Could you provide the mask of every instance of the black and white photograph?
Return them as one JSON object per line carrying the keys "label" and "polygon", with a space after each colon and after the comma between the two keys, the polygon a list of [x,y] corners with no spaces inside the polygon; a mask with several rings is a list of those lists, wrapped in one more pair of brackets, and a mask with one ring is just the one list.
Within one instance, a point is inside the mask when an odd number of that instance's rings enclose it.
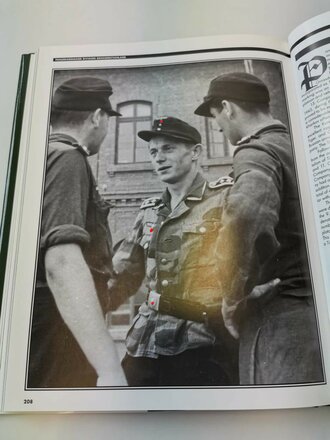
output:
{"label": "black and white photograph", "polygon": [[26,372],[26,389],[68,389],[93,387],[144,388],[170,387],[203,388],[281,386],[324,383],[324,374],[313,286],[298,187],[286,92],[280,62],[253,58],[124,68],[80,69],[57,69],[53,71],[46,161],[39,228],[39,237]]}

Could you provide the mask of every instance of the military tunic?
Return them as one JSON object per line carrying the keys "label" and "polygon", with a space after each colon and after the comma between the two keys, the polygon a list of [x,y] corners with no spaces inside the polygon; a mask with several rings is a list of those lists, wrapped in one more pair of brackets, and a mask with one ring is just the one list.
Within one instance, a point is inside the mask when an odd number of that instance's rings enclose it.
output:
{"label": "military tunic", "polygon": [[234,184],[227,199],[222,219],[223,227],[218,235],[219,267],[222,271],[223,284],[228,301],[239,302],[250,292],[255,285],[265,283],[277,277],[282,281],[262,298],[248,301],[240,329],[240,380],[242,384],[296,383],[322,380],[321,361],[316,322],[310,279],[299,197],[290,137],[286,128],[282,123],[274,120],[273,124],[262,128],[239,142],[234,154],[233,167]]}
{"label": "military tunic", "polygon": [[[184,198],[171,212],[169,192],[166,190],[160,199],[148,200],[143,203],[131,234],[121,245],[113,260],[114,269],[118,274],[118,287],[113,289],[113,295],[122,293],[124,297],[132,293],[129,282],[132,277],[139,278],[140,283],[146,275],[148,291],[155,291],[171,303],[172,299],[177,300],[180,304],[197,303],[203,306],[215,306],[217,321],[221,322],[221,299],[223,290],[216,260],[216,238],[221,226],[222,211],[233,179],[225,177],[210,185],[199,173]],[[182,319],[169,313],[165,314],[152,309],[146,300],[140,308],[128,333],[126,344],[128,353],[134,357],[158,358],[160,356],[173,356],[190,349],[213,346],[220,343],[215,332],[207,321],[197,322],[191,319]],[[145,261],[138,274],[136,262],[139,256]]]}
{"label": "military tunic", "polygon": [[[98,194],[91,168],[86,158],[86,154],[72,137],[60,133],[50,137],[47,161],[47,167],[41,227],[40,246],[33,315],[29,362],[28,386],[36,388],[45,387],[72,387],[95,386],[97,375],[64,322],[57,308],[52,294],[47,284],[45,273],[44,261],[46,250],[53,246],[69,243],[78,244],[93,276],[95,285],[101,305],[107,309],[107,282],[112,272],[112,243],[107,221],[110,206]],[[80,277],[78,273],[71,275]],[[89,318],[82,316],[81,320]]]}

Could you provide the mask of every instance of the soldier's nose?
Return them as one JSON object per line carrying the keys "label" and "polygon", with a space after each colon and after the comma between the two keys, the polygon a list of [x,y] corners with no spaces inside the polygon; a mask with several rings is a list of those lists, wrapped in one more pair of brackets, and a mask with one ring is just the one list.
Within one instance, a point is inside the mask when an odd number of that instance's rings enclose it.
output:
{"label": "soldier's nose", "polygon": [[165,159],[164,155],[161,153],[157,153],[156,160],[157,163],[163,162]]}

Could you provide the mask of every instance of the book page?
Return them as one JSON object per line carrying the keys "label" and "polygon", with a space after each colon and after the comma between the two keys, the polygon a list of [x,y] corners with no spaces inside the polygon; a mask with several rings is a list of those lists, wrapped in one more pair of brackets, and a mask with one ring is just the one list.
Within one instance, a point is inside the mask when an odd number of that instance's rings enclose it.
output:
{"label": "book page", "polygon": [[330,314],[330,214],[330,13],[325,13],[306,22],[293,31],[289,38],[298,97],[303,124],[304,146],[308,162],[310,184],[313,194],[313,205],[318,231],[320,252],[328,297],[328,309]]}
{"label": "book page", "polygon": [[[285,44],[255,37],[222,37],[116,45],[42,48],[38,53],[35,76],[31,79],[35,88],[26,115],[20,167],[6,281],[6,320],[5,327],[2,412],[45,411],[125,411],[245,409],[285,408],[324,405],[330,403],[327,376],[329,369],[329,333],[323,281],[318,251],[313,244],[316,238],[304,157],[298,153],[302,140],[290,60]],[[157,330],[159,339],[165,328],[167,337],[154,343],[156,331],[145,329],[144,343],[149,344],[144,353],[154,353],[153,343],[171,355],[158,355],[172,371],[172,377],[152,385],[134,385],[126,370],[129,386],[115,381],[107,385],[80,381],[82,363],[77,365],[68,380],[65,373],[49,379],[54,367],[65,370],[69,353],[63,351],[69,335],[62,336],[62,326],[42,303],[49,293],[44,272],[44,243],[58,230],[54,227],[46,238],[42,231],[48,211],[69,213],[78,196],[75,189],[76,167],[88,160],[100,197],[111,205],[108,220],[115,252],[113,280],[120,275],[119,261],[122,250],[143,230],[143,237],[138,237],[139,260],[134,268],[146,264],[147,276],[153,263],[151,237],[154,232],[154,209],[167,184],[158,177],[169,172],[166,165],[153,169],[152,152],[138,133],[162,130],[173,116],[189,124],[188,133],[198,145],[200,174],[206,179],[201,195],[195,188],[183,210],[179,200],[176,213],[181,242],[174,249],[170,243],[177,235],[171,235],[159,264],[167,265],[169,258],[187,249],[188,260],[197,259],[186,282],[198,279],[199,292],[212,291],[210,262],[199,268],[218,239],[207,232],[218,227],[222,220],[216,218],[224,205],[222,189],[230,182],[235,146],[217,124],[216,118],[202,117],[193,113],[207,94],[210,81],[221,74],[244,73],[263,80],[270,95],[270,109],[276,129],[285,134],[286,153],[292,165],[287,177],[292,183],[292,189],[285,187],[282,198],[289,199],[291,189],[296,195],[297,209],[282,208],[282,221],[295,215],[302,226],[302,249],[297,254],[297,260],[302,259],[310,295],[307,300],[291,296],[281,308],[292,312],[288,328],[275,319],[277,334],[270,329],[271,338],[281,347],[299,318],[298,308],[305,303],[311,319],[311,328],[303,322],[304,341],[295,334],[297,354],[289,379],[276,379],[283,369],[274,351],[266,349],[274,373],[271,379],[258,379],[254,383],[238,378],[237,344],[227,331],[220,336],[212,330],[206,311],[203,320],[198,321],[198,308],[194,308],[194,318],[185,310],[185,318],[159,312],[163,325]],[[52,180],[50,156],[56,132],[54,119],[50,120],[52,107],[60,86],[85,77],[110,82],[113,93],[110,97],[112,115],[98,152],[85,159],[81,150],[66,179],[64,191],[49,204],[47,184],[56,181],[55,192],[60,190],[64,179]],[[170,281],[163,279],[160,287],[151,288],[144,283],[135,287],[135,294],[113,309],[105,304],[106,322],[120,359],[127,359],[126,350],[135,358],[153,363],[154,358],[139,354],[144,347],[142,343],[136,349],[134,337],[145,316],[149,317],[158,298],[156,289],[167,288]],[[230,355],[214,358],[216,369],[211,373],[218,377],[212,385],[204,371],[204,361],[226,340],[230,340]],[[193,211],[203,199],[205,188],[220,199],[208,212],[201,208],[194,211],[202,220],[191,220],[187,209]],[[301,362],[300,354],[307,340],[311,340],[318,360],[311,359],[311,373],[301,377],[309,367]],[[273,256],[266,253],[273,244],[267,237],[257,241],[265,260]],[[62,138],[60,152],[78,146],[70,137]],[[47,354],[40,347],[52,333],[55,337]],[[280,262],[297,263],[288,253],[274,261],[274,267]],[[142,227],[135,227],[142,211],[151,214]],[[191,362],[185,355],[195,353],[195,340],[204,345]],[[219,378],[219,369],[225,363],[230,365],[227,378]],[[89,310],[78,319],[85,327],[89,325]],[[274,283],[274,279],[264,279],[267,304],[268,283]],[[72,272],[72,279],[78,283],[82,273]],[[99,133],[98,119],[87,119],[95,124],[95,133]],[[172,272],[163,270],[169,278],[181,263],[177,263]],[[34,336],[39,324],[41,329],[38,340]],[[274,292],[289,290],[284,284]],[[91,150],[79,144],[87,156]],[[178,340],[187,350],[179,351]],[[84,236],[84,228],[79,228],[80,236]],[[60,168],[65,168],[69,162],[64,161]],[[42,322],[35,319],[41,312]],[[259,289],[254,297],[262,296]],[[165,230],[166,221],[159,226]],[[238,240],[243,244],[244,235]]]}

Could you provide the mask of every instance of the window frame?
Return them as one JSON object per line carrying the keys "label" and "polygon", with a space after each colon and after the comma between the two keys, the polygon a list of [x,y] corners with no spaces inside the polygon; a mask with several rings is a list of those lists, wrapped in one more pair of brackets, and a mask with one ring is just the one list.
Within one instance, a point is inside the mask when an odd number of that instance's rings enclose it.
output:
{"label": "window frame", "polygon": [[229,144],[227,139],[224,135],[223,137],[223,149],[224,155],[220,156],[212,156],[211,153],[211,141],[210,137],[211,133],[210,132],[211,130],[212,118],[205,118],[205,131],[206,147],[207,159],[208,161],[221,160],[231,159],[232,157],[230,153],[230,149]]}
{"label": "window frame", "polygon": [[[131,117],[119,116],[121,117],[116,118],[115,137],[115,144],[114,167],[130,167],[138,165],[144,165],[150,162],[148,161],[136,161],[137,137],[137,130],[136,126],[137,122],[146,121],[150,121],[150,130],[152,126],[153,116],[153,104],[151,101],[143,100],[131,100],[127,101],[124,101],[118,104],[116,110],[120,113],[121,108],[124,106],[133,105],[133,116]],[[121,123],[123,127],[124,122],[133,122],[133,125],[135,136],[133,136],[133,161],[129,162],[118,162],[118,150],[120,127]],[[150,116],[137,116],[137,108],[138,104],[148,105],[150,109]]]}

